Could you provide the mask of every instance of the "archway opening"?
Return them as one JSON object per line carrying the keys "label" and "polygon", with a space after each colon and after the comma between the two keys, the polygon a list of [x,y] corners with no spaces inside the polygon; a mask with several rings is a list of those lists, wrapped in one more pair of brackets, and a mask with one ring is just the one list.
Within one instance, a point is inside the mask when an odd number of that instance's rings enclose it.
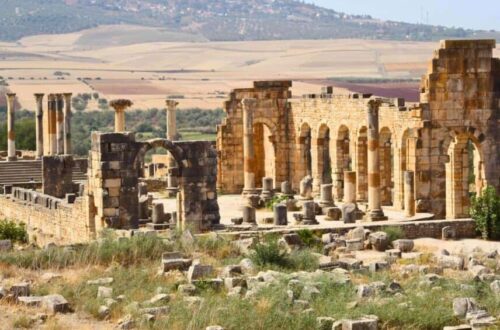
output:
{"label": "archway opening", "polygon": [[367,177],[367,128],[364,126],[359,130],[358,134],[356,146],[356,161],[357,183],[357,201],[367,201],[368,196],[367,195],[368,186]]}
{"label": "archway opening", "polygon": [[463,218],[469,217],[469,213],[470,203],[472,196],[479,195],[485,185],[484,178],[484,167],[482,161],[478,142],[474,136],[466,134],[456,135],[448,149],[449,162],[446,165],[446,217],[450,219]]}
{"label": "archway opening", "polygon": [[338,131],[336,143],[336,168],[335,172],[336,176],[336,196],[341,200],[343,199],[344,177],[344,171],[352,171],[352,160],[350,154],[350,136],[348,127],[342,125]]}
{"label": "archway opening", "polygon": [[267,125],[260,123],[255,123],[253,131],[254,133],[255,162],[255,183],[256,187],[261,188],[262,186],[262,179],[265,177],[272,177],[276,186],[276,167],[274,137],[270,129]]}
{"label": "archway opening", "polygon": [[393,159],[394,159],[393,151],[392,134],[390,130],[386,126],[380,131],[379,142],[379,149],[380,169],[381,199],[382,205],[387,206],[393,205],[394,169]]}

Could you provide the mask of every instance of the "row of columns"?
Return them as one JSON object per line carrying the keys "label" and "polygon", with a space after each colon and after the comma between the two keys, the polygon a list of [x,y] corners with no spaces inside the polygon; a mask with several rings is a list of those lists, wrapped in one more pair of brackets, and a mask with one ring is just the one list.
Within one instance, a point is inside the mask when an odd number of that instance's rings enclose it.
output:
{"label": "row of columns", "polygon": [[[366,221],[376,221],[387,220],[381,205],[381,189],[379,147],[379,108],[381,104],[381,99],[371,99],[367,104],[367,150],[368,198],[368,211],[366,215]],[[244,184],[243,195],[247,195],[255,193],[255,157],[253,129],[254,114],[257,103],[256,99],[250,98],[242,99],[243,119],[243,145],[244,167]],[[405,173],[405,190],[410,191],[405,193],[405,200],[407,216],[413,216],[415,212],[413,171]],[[355,203],[356,199],[356,172],[345,172],[345,177],[344,182],[346,190],[345,189],[344,201],[348,203]]]}
{"label": "row of columns", "polygon": [[[36,158],[40,159],[43,155],[72,154],[71,137],[71,93],[57,94],[49,94],[47,111],[44,114],[43,107],[43,103],[44,93],[35,93],[36,107]],[[16,93],[7,93],[7,98],[8,154],[7,161],[13,161],[17,160],[16,154],[15,131],[15,105]],[[44,135],[49,141],[44,141]]]}

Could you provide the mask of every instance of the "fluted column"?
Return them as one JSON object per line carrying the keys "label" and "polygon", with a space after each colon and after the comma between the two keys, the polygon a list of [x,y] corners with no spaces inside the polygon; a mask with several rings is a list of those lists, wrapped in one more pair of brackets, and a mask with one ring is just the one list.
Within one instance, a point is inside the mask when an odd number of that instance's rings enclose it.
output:
{"label": "fluted column", "polygon": [[59,156],[60,155],[64,154],[64,98],[62,94],[56,94],[56,134],[57,136],[56,141],[57,139],[56,148],[56,152]]}
{"label": "fluted column", "polygon": [[68,154],[66,155],[72,154],[71,131],[71,120],[72,114],[71,110],[72,104],[72,93],[65,93],[64,96],[65,103],[64,112],[64,154]]}
{"label": "fluted column", "polygon": [[17,159],[16,153],[15,134],[15,103],[16,93],[6,93],[7,101],[7,139],[7,144],[8,150],[7,157],[7,161],[16,161]]}
{"label": "fluted column", "polygon": [[380,178],[379,150],[379,109],[381,101],[377,99],[368,101],[367,108],[368,138],[367,142],[368,146],[367,162],[368,182],[368,212],[366,216],[366,221],[378,221],[388,219],[385,216],[381,207]]}
{"label": "fluted column", "polygon": [[36,158],[40,160],[44,153],[43,136],[43,100],[44,94],[42,93],[37,93],[36,95],[35,93],[36,103]]}
{"label": "fluted column", "polygon": [[127,108],[133,105],[133,104],[130,100],[124,99],[117,99],[119,100],[114,100],[110,102],[110,106],[115,110],[115,132],[117,133],[124,132],[125,130],[125,112],[126,108]]}
{"label": "fluted column", "polygon": [[251,194],[255,193],[255,154],[253,136],[253,117],[257,102],[255,98],[248,98],[242,100],[243,112],[243,143],[244,165],[244,185],[243,194]]}
{"label": "fluted column", "polygon": [[[174,100],[166,100],[166,138],[171,141],[176,140],[177,131],[176,126],[176,108],[179,103]],[[167,180],[168,188],[172,189],[178,187],[177,177],[171,173],[170,169],[168,173]],[[177,163],[171,154],[169,154],[168,161],[168,168],[173,169],[177,167]],[[173,196],[175,192],[168,192],[169,196]]]}
{"label": "fluted column", "polygon": [[48,155],[57,155],[57,136],[56,132],[57,114],[57,97],[53,94],[49,94],[48,99],[48,118],[47,122],[48,126]]}

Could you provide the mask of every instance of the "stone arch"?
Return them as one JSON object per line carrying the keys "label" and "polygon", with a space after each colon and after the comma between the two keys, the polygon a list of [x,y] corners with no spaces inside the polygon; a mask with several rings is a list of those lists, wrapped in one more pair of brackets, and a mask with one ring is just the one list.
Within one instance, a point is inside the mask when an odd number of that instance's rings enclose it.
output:
{"label": "stone arch", "polygon": [[367,201],[368,185],[367,176],[368,178],[367,167],[367,156],[368,148],[367,150],[368,131],[366,126],[362,126],[358,129],[355,146],[356,150],[355,159],[355,169],[357,176],[357,200],[362,201]]}
{"label": "stone arch", "polygon": [[483,146],[484,139],[484,135],[473,128],[470,127],[457,130],[451,130],[443,142],[443,147],[446,151],[447,157],[447,161],[445,165],[445,174],[446,178],[445,191],[445,202],[446,218],[452,219],[469,217],[469,211],[471,195],[479,195],[487,183],[485,177]]}
{"label": "stone arch", "polygon": [[318,193],[321,185],[322,184],[332,183],[332,168],[330,152],[330,129],[326,123],[321,123],[317,130],[316,136],[313,140],[312,156],[313,156],[312,166],[314,181],[314,191]]}
{"label": "stone arch", "polygon": [[380,173],[381,203],[386,206],[393,205],[393,198],[394,176],[394,166],[393,161],[394,157],[393,148],[394,143],[393,140],[393,135],[391,131],[388,127],[384,127],[380,130],[379,139],[379,149],[380,169]]}
{"label": "stone arch", "polygon": [[140,170],[144,161],[144,158],[148,151],[158,148],[162,148],[168,151],[176,161],[178,166],[179,176],[181,172],[184,165],[182,161],[184,157],[182,149],[174,144],[172,141],[165,139],[160,138],[156,139],[152,139],[142,143],[142,145],[139,149],[135,158],[134,165],[134,169]]}
{"label": "stone arch", "polygon": [[393,156],[394,154],[394,162],[393,164],[395,169],[394,174],[394,185],[393,204],[397,209],[402,210],[404,209],[404,171],[411,170],[409,167],[409,150],[410,146],[409,143],[411,135],[411,129],[407,128],[402,132],[401,136],[394,141],[397,146],[395,146]]}
{"label": "stone arch", "polygon": [[304,122],[300,127],[298,134],[297,144],[298,146],[297,150],[296,163],[296,171],[295,182],[301,182],[302,178],[308,175],[312,175],[312,168],[311,145],[311,128],[309,124]]}
{"label": "stone arch", "polygon": [[253,126],[253,133],[255,156],[255,183],[256,187],[262,187],[262,179],[265,177],[272,177],[275,185],[276,185],[276,175],[277,163],[275,151],[276,151],[276,129],[269,120],[265,119],[255,120]]}
{"label": "stone arch", "polygon": [[337,129],[337,133],[335,145],[335,171],[334,169],[335,181],[334,183],[335,187],[336,195],[340,200],[343,199],[344,177],[344,171],[352,171],[352,161],[350,153],[350,147],[351,141],[349,128],[345,125],[342,125]]}

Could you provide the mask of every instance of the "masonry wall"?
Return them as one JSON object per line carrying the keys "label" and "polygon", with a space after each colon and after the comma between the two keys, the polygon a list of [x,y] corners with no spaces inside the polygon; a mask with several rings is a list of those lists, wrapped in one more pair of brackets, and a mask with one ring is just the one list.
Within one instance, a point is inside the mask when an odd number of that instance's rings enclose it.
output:
{"label": "masonry wall", "polygon": [[[428,73],[422,80],[420,104],[406,105],[403,99],[381,99],[382,104],[379,110],[381,175],[384,205],[392,205],[397,209],[404,209],[403,171],[413,171],[415,175],[415,201],[417,212],[433,212],[437,218],[467,218],[471,191],[468,180],[473,172],[475,178],[474,193],[479,194],[486,185],[491,185],[500,190],[499,128],[500,60],[492,57],[492,50],[495,46],[495,40],[442,41],[431,62]],[[321,183],[333,183],[335,198],[342,200],[343,172],[349,170],[357,171],[357,201],[367,201],[366,142],[367,104],[372,96],[355,93],[339,95],[331,88],[326,88],[319,94],[307,95],[300,99],[290,97],[291,81],[266,82],[255,82],[253,88],[234,90],[225,105],[227,118],[218,128],[217,146],[219,161],[219,190],[230,193],[241,193],[243,185],[243,147],[241,102],[242,98],[257,98],[258,108],[254,115],[254,136],[254,144],[260,142],[259,124],[265,124],[272,132],[275,158],[269,161],[266,154],[256,152],[256,162],[275,163],[275,187],[287,179],[297,192],[301,178],[307,175],[313,176],[314,191],[318,194]],[[474,160],[472,168],[466,159],[470,142],[474,148]]]}
{"label": "masonry wall", "polygon": [[15,188],[21,192],[19,199],[13,195],[0,195],[0,214],[7,219],[20,223],[25,223],[30,237],[30,241],[34,242],[40,246],[43,246],[49,243],[54,243],[60,245],[65,245],[88,242],[90,240],[95,238],[95,232],[88,215],[88,201],[86,197],[78,198],[71,204],[66,203],[64,200],[41,194],[34,191],[19,188]]}

